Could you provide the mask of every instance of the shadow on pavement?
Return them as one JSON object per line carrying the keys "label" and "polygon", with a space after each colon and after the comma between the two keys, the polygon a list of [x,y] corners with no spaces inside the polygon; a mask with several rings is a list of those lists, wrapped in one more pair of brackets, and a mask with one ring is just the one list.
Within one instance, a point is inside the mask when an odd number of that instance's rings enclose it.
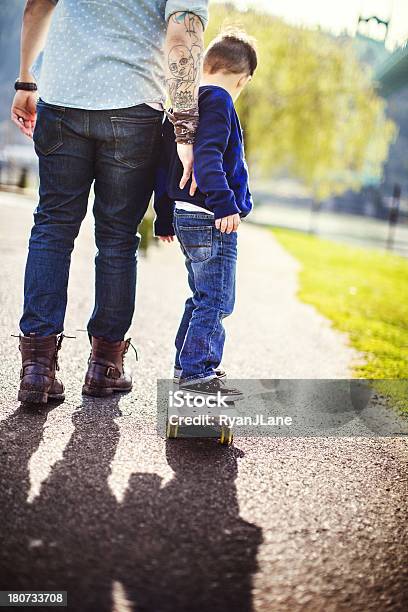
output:
{"label": "shadow on pavement", "polygon": [[[235,484],[238,458],[244,454],[236,448],[225,449],[212,441],[179,440],[166,443],[166,458],[174,473],[174,478],[162,487],[160,476],[135,472],[130,481],[123,502],[119,503],[107,484],[119,437],[119,428],[114,418],[120,416],[119,397],[102,403],[87,398],[73,415],[75,430],[61,460],[55,466],[32,504],[27,503],[29,480],[28,462],[41,442],[47,411],[32,412],[20,408],[0,425],[0,505],[2,517],[0,560],[1,590],[66,590],[68,594],[68,609],[78,611],[111,611],[115,602],[115,610],[160,612],[173,611],[251,611],[252,577],[257,568],[256,557],[262,538],[260,528],[240,518]],[[113,585],[119,586],[120,602]]]}

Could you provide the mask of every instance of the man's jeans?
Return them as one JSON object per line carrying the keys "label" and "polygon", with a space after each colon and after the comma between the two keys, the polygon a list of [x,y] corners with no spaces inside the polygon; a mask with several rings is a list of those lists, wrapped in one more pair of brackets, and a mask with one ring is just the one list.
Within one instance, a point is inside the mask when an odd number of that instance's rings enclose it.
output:
{"label": "man's jeans", "polygon": [[215,370],[221,362],[225,339],[225,331],[221,320],[232,313],[235,300],[235,281],[237,250],[237,233],[224,234],[215,228],[213,217],[204,213],[175,210],[174,229],[184,255],[192,297],[186,300],[184,314],[175,340],[176,348],[175,369],[181,369],[180,382],[206,381],[215,377]]}
{"label": "man's jeans", "polygon": [[146,211],[153,190],[155,169],[161,138],[162,112],[143,104],[126,109],[99,111],[89,111],[50,105],[39,100],[37,121],[34,134],[35,149],[39,159],[40,183],[40,201],[34,213],[34,222],[29,243],[29,252],[25,271],[24,310],[20,323],[22,334],[27,335],[33,332],[42,337],[63,332],[67,298],[67,290],[71,253],[83,219],[86,213],[91,185],[94,181],[95,202],[93,207],[97,251],[95,262],[95,305],[88,324],[88,334],[113,342],[123,339],[131,323],[135,301],[137,250],[140,238],[136,231]]}

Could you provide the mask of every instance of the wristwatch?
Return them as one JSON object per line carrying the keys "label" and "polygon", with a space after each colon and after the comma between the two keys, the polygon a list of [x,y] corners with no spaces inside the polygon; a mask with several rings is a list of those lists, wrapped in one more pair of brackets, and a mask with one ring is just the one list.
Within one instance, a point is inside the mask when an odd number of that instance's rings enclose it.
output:
{"label": "wristwatch", "polygon": [[29,91],[37,91],[38,89],[37,84],[33,82],[25,82],[19,81],[19,79],[18,78],[15,82],[14,87],[16,91],[20,90]]}

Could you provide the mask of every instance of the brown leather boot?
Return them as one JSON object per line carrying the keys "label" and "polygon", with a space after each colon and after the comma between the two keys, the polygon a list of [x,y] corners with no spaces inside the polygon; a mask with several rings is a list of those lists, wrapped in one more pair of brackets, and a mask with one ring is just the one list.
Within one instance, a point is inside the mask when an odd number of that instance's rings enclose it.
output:
{"label": "brown leather boot", "polygon": [[61,346],[63,334],[44,337],[37,336],[33,333],[28,336],[19,335],[19,349],[21,353],[22,361],[22,367],[20,373],[20,388],[18,394],[18,400],[24,403],[45,404],[50,400],[61,400],[65,399],[64,392],[64,386],[60,380],[56,377],[56,370],[59,370],[58,359],[58,352]]}
{"label": "brown leather boot", "polygon": [[124,370],[124,357],[130,345],[130,339],[122,341],[113,342],[109,342],[101,338],[92,337],[92,348],[90,356],[88,360],[88,368],[82,390],[83,394],[99,397],[111,396],[115,392],[128,391],[132,389],[132,377]]}

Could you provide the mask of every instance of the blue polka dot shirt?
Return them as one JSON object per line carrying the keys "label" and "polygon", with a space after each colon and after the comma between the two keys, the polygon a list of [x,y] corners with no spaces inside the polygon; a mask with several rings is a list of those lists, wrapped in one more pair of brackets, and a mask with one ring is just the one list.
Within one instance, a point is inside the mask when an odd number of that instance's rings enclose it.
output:
{"label": "blue polka dot shirt", "polygon": [[143,103],[164,103],[166,98],[163,48],[168,19],[174,12],[189,11],[199,16],[205,28],[208,18],[208,0],[52,0],[56,6],[45,48],[32,68],[33,73],[37,80],[41,98],[51,104],[93,110],[125,108]]}

